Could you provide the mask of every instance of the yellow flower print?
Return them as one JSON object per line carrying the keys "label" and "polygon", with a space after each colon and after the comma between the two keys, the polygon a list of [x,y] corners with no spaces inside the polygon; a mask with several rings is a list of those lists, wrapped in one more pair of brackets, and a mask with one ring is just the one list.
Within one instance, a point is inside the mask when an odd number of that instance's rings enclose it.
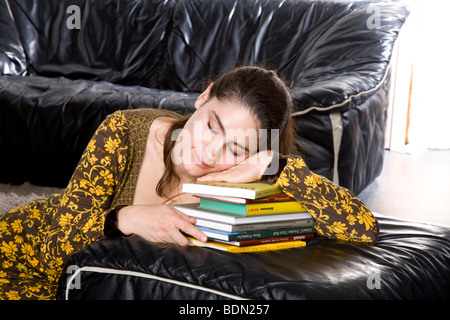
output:
{"label": "yellow flower print", "polygon": [[17,219],[15,221],[11,223],[12,228],[15,233],[19,233],[23,231],[23,227],[21,223],[21,220]]}
{"label": "yellow flower print", "polygon": [[349,236],[348,236],[344,234],[338,234],[337,233],[336,238],[340,240],[348,241],[350,240]]}
{"label": "yellow flower print", "polygon": [[58,281],[62,268],[63,261],[61,258],[57,258],[59,259],[54,260],[49,263],[50,268],[47,271],[47,276],[49,281],[53,282]]}
{"label": "yellow flower print", "polygon": [[62,257],[55,257],[57,258],[53,258],[53,260],[48,261],[48,264],[50,268],[47,269],[47,274],[48,276],[53,275],[58,275],[58,268],[62,266],[63,262],[63,261]]}
{"label": "yellow flower print", "polygon": [[289,176],[291,186],[296,184],[300,182],[299,178],[294,174],[290,174],[290,178]]}
{"label": "yellow flower print", "polygon": [[364,224],[367,231],[368,230],[374,227],[375,222],[375,218],[370,214],[372,213],[365,211],[367,210],[360,210],[360,211],[357,216],[357,218],[360,224]]}
{"label": "yellow flower print", "polygon": [[17,243],[24,243],[24,241],[22,237],[21,236],[15,235],[14,238],[14,242]]}
{"label": "yellow flower print", "polygon": [[38,292],[41,290],[41,286],[37,285],[38,286],[28,286],[28,288],[27,288],[29,292],[37,293]]}
{"label": "yellow flower print", "polygon": [[87,151],[91,153],[95,151],[95,145],[96,141],[92,139],[88,144],[86,148],[86,152]]}
{"label": "yellow flower print", "polygon": [[86,158],[89,163],[89,164],[94,165],[95,165],[98,160],[98,158],[94,155],[96,154],[87,154]]}
{"label": "yellow flower print", "polygon": [[347,196],[346,193],[346,189],[344,188],[340,188],[338,191],[338,192],[340,196],[340,197],[345,198]]}
{"label": "yellow flower print", "polygon": [[39,219],[40,215],[40,213],[39,209],[36,209],[38,208],[34,206],[34,207],[30,209],[30,218],[33,219]]}
{"label": "yellow flower print", "polygon": [[120,152],[118,155],[118,164],[120,165],[124,163],[124,159],[126,159]]}
{"label": "yellow flower print", "polygon": [[347,217],[346,218],[350,226],[355,225],[355,224],[357,220],[355,216],[351,215],[347,215]]}
{"label": "yellow flower print", "polygon": [[7,295],[8,300],[20,300],[20,297],[18,291],[10,290],[12,291],[6,292],[6,297]]}
{"label": "yellow flower print", "polygon": [[295,168],[299,169],[305,166],[306,166],[306,165],[303,159],[299,158],[293,158],[292,160],[292,164]]}
{"label": "yellow flower print", "polygon": [[114,154],[116,150],[119,146],[121,142],[121,140],[119,139],[114,139],[114,141],[111,137],[107,137],[109,138],[105,141],[105,150],[109,153]]}
{"label": "yellow flower print", "polygon": [[61,249],[66,252],[67,255],[71,254],[73,251],[73,247],[70,242],[66,242],[62,244]]}
{"label": "yellow flower print", "polygon": [[33,247],[29,244],[26,243],[22,244],[21,249],[22,253],[26,256],[30,257],[30,256],[34,255]]}
{"label": "yellow flower print", "polygon": [[69,213],[65,213],[67,214],[62,214],[60,218],[59,217],[58,225],[62,227],[69,226],[71,224],[73,217],[73,215]]}
{"label": "yellow flower print", "polygon": [[10,283],[10,282],[7,278],[6,280],[7,274],[5,271],[0,270],[0,286],[3,285]]}
{"label": "yellow flower print", "polygon": [[371,237],[367,236],[368,235],[363,234],[361,238],[361,241],[364,242],[371,243],[372,241]]}
{"label": "yellow flower print", "polygon": [[80,188],[84,189],[86,188],[88,184],[90,184],[88,180],[84,179],[83,179],[81,180],[80,181]]}
{"label": "yellow flower print", "polygon": [[285,194],[292,198],[294,198],[294,194],[290,192],[286,191],[284,191]]}
{"label": "yellow flower print", "polygon": [[103,166],[107,166],[111,164],[111,158],[109,155],[104,157],[100,160],[101,165]]}
{"label": "yellow flower print", "polygon": [[108,127],[110,128],[112,132],[123,131],[126,120],[123,114],[117,114],[117,116],[115,117],[111,117],[111,118],[108,123]]}
{"label": "yellow flower print", "polygon": [[9,256],[13,256],[18,250],[17,246],[14,242],[10,241],[7,244],[4,240],[2,244],[2,245],[0,248],[0,249],[5,255]]}
{"label": "yellow flower print", "polygon": [[90,186],[89,191],[92,195],[93,194],[97,196],[101,196],[105,194],[105,188],[99,185],[95,185],[97,186],[91,187]]}
{"label": "yellow flower print", "polygon": [[109,186],[113,180],[114,178],[113,174],[108,170],[101,170],[99,174],[104,180],[105,185]]}
{"label": "yellow flower print", "polygon": [[347,229],[347,227],[344,223],[336,221],[331,226],[327,226],[327,227],[331,233],[340,234],[344,233]]}
{"label": "yellow flower print", "polygon": [[108,126],[111,130],[111,131],[115,132],[117,129],[117,125],[116,127],[117,122],[116,118],[111,118],[108,124]]}
{"label": "yellow flower print", "polygon": [[8,225],[7,221],[2,220],[1,222],[0,220],[0,234],[5,233],[9,234],[9,233],[7,229]]}
{"label": "yellow flower print", "polygon": [[353,212],[353,208],[352,207],[350,202],[349,204],[349,199],[345,198],[341,200],[341,205],[342,209],[348,213],[352,213]]}
{"label": "yellow flower print", "polygon": [[290,185],[288,176],[287,175],[285,172],[282,172],[279,177],[279,178],[276,183],[277,185],[281,187],[285,187]]}
{"label": "yellow flower print", "polygon": [[74,201],[69,201],[69,204],[67,206],[68,209],[72,211],[77,211],[78,209],[78,205],[73,202]]}
{"label": "yellow flower print", "polygon": [[7,269],[13,266],[14,265],[13,261],[9,260],[4,261],[6,260],[4,260],[1,265],[1,268],[6,269]]}
{"label": "yellow flower print", "polygon": [[37,266],[39,264],[39,260],[34,257],[33,258],[28,260],[28,261],[33,268]]}
{"label": "yellow flower print", "polygon": [[317,188],[317,184],[316,181],[312,175],[308,175],[304,180],[304,184],[309,187],[313,188]]}
{"label": "yellow flower print", "polygon": [[61,197],[60,201],[60,205],[62,206],[66,206],[67,202],[68,204],[69,199],[67,195],[65,194]]}
{"label": "yellow flower print", "polygon": [[95,223],[94,219],[90,218],[92,219],[89,219],[87,223],[85,224],[81,230],[83,231],[81,232],[87,233],[91,228],[94,224]]}
{"label": "yellow flower print", "polygon": [[350,236],[353,238],[358,238],[358,234],[356,230],[354,229],[350,232]]}

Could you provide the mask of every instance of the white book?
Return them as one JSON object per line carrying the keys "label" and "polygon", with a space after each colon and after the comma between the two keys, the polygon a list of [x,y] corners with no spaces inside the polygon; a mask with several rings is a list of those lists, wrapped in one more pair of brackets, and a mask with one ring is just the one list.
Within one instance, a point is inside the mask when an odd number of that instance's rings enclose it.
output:
{"label": "white book", "polygon": [[207,195],[211,195],[235,197],[250,199],[257,199],[263,197],[269,196],[274,194],[281,193],[281,189],[277,186],[261,182],[242,183],[216,182],[193,182],[189,183],[183,183],[182,192],[187,193]]}
{"label": "white book", "polygon": [[227,232],[253,231],[262,230],[267,230],[281,228],[301,227],[308,226],[313,226],[313,222],[312,218],[310,219],[279,221],[260,223],[234,225],[207,220],[196,218],[196,226],[219,230]]}
{"label": "white book", "polygon": [[[173,205],[173,207],[189,216],[197,219],[197,225],[208,227],[221,230],[225,230],[212,227],[211,224],[217,224],[219,223],[234,226],[241,226],[245,225],[246,230],[260,230],[279,227],[285,228],[291,226],[291,222],[301,220],[307,225],[311,225],[312,221],[312,215],[308,212],[304,212],[280,214],[270,214],[250,216],[236,216],[203,210],[198,208],[198,203],[190,203],[188,204],[179,204]],[[306,224],[307,220],[311,220],[309,224]],[[301,225],[295,224],[294,226],[299,226]]]}

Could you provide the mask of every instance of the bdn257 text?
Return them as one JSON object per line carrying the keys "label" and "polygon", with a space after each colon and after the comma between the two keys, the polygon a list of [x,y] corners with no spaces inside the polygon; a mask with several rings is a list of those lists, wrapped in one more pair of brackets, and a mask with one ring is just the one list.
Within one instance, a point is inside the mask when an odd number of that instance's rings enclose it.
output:
{"label": "bdn257 text", "polygon": [[225,304],[219,307],[209,306],[195,306],[187,304],[184,306],[180,307],[179,312],[180,315],[200,315],[208,317],[208,318],[215,314],[228,315],[267,315],[269,310],[269,304],[229,304],[231,305]]}

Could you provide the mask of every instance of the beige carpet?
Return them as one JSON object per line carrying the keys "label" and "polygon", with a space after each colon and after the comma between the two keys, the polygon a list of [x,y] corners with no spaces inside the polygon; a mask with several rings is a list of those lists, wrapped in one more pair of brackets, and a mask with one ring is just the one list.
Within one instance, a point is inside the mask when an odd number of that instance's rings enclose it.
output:
{"label": "beige carpet", "polygon": [[25,183],[21,185],[0,184],[0,213],[6,212],[14,208],[28,203],[33,200],[44,198],[56,193],[61,193],[64,189],[48,187],[36,186],[29,183]]}

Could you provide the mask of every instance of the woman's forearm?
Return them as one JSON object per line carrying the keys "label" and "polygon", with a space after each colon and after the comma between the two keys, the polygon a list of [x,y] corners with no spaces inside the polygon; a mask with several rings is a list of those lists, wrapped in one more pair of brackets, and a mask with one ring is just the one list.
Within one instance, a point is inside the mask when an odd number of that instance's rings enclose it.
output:
{"label": "woman's forearm", "polygon": [[351,241],[374,243],[378,240],[379,227],[378,222],[367,207],[354,195],[347,189],[337,185],[325,178],[310,171],[301,157],[297,156],[292,156],[286,157],[280,156],[284,159],[280,162],[285,163],[278,174],[272,176],[267,179],[271,178],[283,191],[303,204],[313,216],[315,221],[315,227],[318,233],[327,237]]}

